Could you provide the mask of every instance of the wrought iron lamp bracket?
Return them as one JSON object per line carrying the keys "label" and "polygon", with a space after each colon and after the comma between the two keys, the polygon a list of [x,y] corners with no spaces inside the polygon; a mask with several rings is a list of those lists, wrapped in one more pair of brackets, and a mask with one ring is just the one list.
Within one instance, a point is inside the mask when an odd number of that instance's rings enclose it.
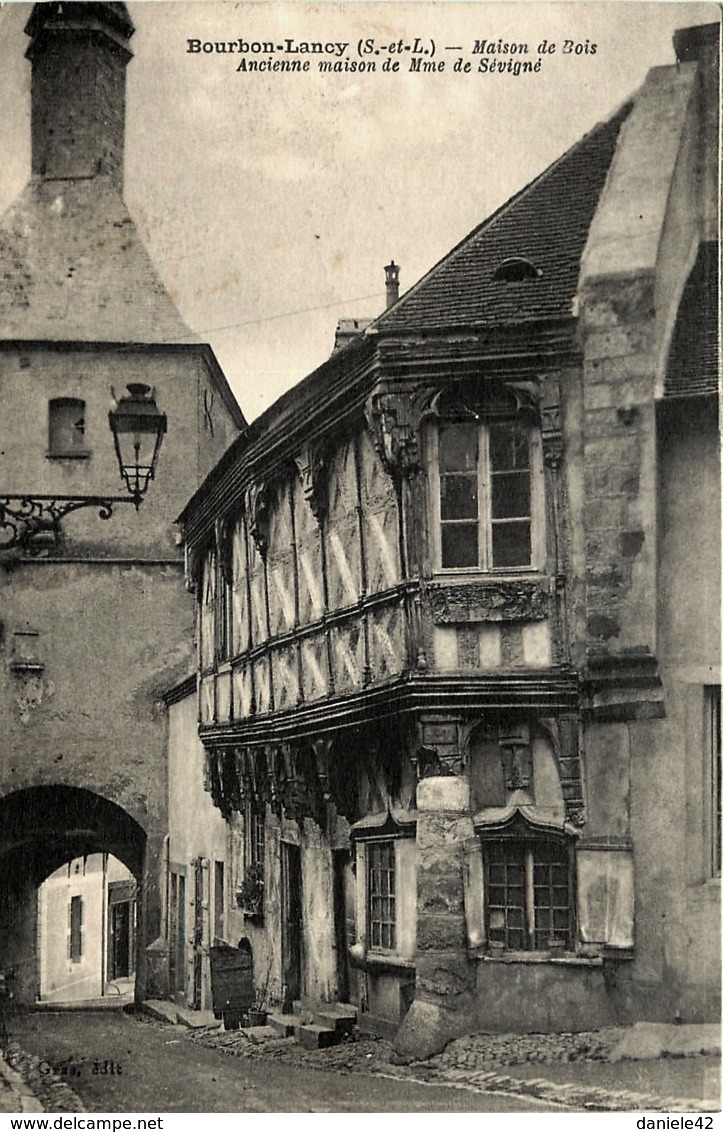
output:
{"label": "wrought iron lamp bracket", "polygon": [[138,510],[142,497],[139,491],[131,495],[117,496],[84,496],[12,494],[0,495],[0,550],[27,549],[33,538],[41,532],[51,532],[57,543],[62,520],[73,511],[85,508],[98,508],[98,517],[104,520],[111,519],[115,505],[132,503]]}

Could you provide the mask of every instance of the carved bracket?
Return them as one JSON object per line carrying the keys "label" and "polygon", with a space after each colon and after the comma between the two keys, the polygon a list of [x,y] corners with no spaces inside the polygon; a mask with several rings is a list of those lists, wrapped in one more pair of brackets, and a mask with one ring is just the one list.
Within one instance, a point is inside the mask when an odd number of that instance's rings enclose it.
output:
{"label": "carved bracket", "polygon": [[386,470],[393,475],[408,476],[420,470],[421,464],[420,432],[422,420],[428,412],[438,392],[437,387],[429,386],[418,387],[413,391],[390,389],[382,385],[369,398],[365,412],[374,445]]}
{"label": "carved bracket", "polygon": [[304,496],[317,522],[322,522],[326,514],[328,503],[327,489],[328,473],[324,451],[318,446],[306,446],[294,459],[301,480]]}
{"label": "carved bracket", "polygon": [[539,721],[552,744],[558,763],[566,820],[578,828],[582,827],[586,820],[583,794],[582,767],[580,744],[579,721],[574,718],[558,718],[550,717]]}
{"label": "carved bracket", "polygon": [[542,419],[542,436],[543,458],[545,465],[553,469],[557,469],[562,459],[563,448],[562,427],[559,382],[557,376],[546,376],[543,385],[541,413]]}
{"label": "carved bracket", "polygon": [[269,508],[268,491],[265,484],[253,484],[247,489],[245,501],[245,508],[248,518],[249,532],[260,555],[265,560],[269,543]]}
{"label": "carved bracket", "polygon": [[539,621],[549,616],[549,600],[548,587],[545,581],[520,581],[494,581],[453,585],[433,584],[427,586],[426,593],[434,623],[438,625],[449,625],[473,622],[496,621]]}

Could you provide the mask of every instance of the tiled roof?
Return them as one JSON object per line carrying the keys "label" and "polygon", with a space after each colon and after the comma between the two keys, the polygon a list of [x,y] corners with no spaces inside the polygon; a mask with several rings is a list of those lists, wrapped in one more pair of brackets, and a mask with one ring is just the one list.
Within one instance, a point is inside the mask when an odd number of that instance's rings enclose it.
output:
{"label": "tiled roof", "polygon": [[[577,287],[581,255],[615,149],[619,131],[631,107],[627,104],[612,118],[596,127],[570,150],[470,234],[373,325],[381,332],[411,329],[440,331],[465,326],[502,326],[570,316]],[[514,282],[493,278],[501,263],[514,257],[526,259],[537,269],[536,277]]]}
{"label": "tiled roof", "polygon": [[198,341],[186,327],[157,274],[125,206],[109,179],[100,177],[86,179],[45,181],[33,180],[0,221],[0,338],[158,343]]}
{"label": "tiled roof", "polygon": [[720,310],[719,287],[719,246],[715,241],[701,244],[696,261],[684,288],[678,312],[664,384],[664,396],[669,397],[703,395],[717,392],[719,385],[719,320]]}

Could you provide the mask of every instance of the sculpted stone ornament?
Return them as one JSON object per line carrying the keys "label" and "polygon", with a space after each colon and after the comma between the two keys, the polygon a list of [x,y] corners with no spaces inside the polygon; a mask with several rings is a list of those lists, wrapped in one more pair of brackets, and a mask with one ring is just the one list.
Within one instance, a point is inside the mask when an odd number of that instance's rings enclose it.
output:
{"label": "sculpted stone ornament", "polygon": [[549,616],[549,598],[546,581],[497,581],[450,584],[431,584],[426,587],[426,592],[434,623],[440,625],[460,624],[470,622],[499,621],[539,621]]}

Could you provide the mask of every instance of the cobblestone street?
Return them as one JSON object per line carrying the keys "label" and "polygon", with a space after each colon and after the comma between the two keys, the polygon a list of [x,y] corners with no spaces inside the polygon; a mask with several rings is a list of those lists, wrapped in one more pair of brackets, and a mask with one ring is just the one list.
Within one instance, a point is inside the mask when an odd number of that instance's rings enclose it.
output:
{"label": "cobblestone street", "polygon": [[[364,1036],[328,1050],[304,1050],[293,1040],[272,1036],[266,1028],[228,1033],[209,1027],[191,1030],[149,1018],[118,1013],[104,1016],[77,1012],[72,1014],[27,1014],[13,1018],[8,1060],[48,1111],[258,1111],[486,1111],[490,1112],[591,1111],[717,1111],[720,1063],[715,1053],[615,1061],[616,1051],[628,1031],[613,1029],[581,1034],[529,1035],[478,1035],[458,1039],[429,1061],[401,1065],[388,1042]],[[714,1028],[680,1027],[673,1030],[673,1039]],[[375,1077],[373,1094],[364,1079]],[[712,1048],[709,1034],[700,1048]]]}

